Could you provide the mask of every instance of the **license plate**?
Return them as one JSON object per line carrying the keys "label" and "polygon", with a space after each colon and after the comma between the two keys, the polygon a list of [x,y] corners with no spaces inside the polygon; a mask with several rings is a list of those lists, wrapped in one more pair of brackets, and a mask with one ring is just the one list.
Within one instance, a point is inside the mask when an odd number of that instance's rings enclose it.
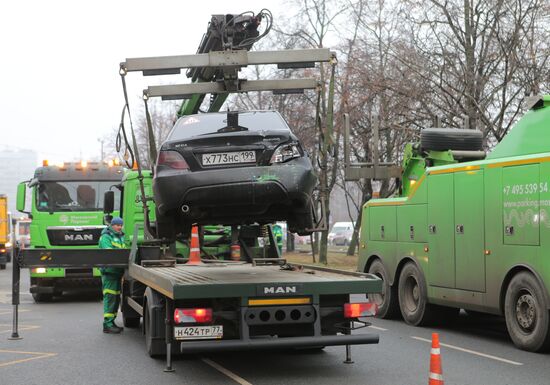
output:
{"label": "license plate", "polygon": [[238,152],[215,153],[205,154],[202,155],[202,162],[203,166],[207,166],[225,164],[253,163],[256,162],[256,155],[254,151],[242,151]]}
{"label": "license plate", "polygon": [[223,336],[223,325],[213,325],[211,326],[198,326],[178,327],[174,327],[174,338],[177,340],[210,339],[221,339]]}

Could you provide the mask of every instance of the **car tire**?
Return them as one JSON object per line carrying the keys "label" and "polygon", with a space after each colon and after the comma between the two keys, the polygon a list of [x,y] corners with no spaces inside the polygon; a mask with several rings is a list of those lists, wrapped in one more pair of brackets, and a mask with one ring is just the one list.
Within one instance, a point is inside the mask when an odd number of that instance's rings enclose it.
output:
{"label": "car tire", "polygon": [[307,236],[312,234],[312,231],[306,231],[313,228],[313,216],[311,212],[300,212],[295,214],[294,218],[289,222],[289,232],[296,233],[301,236]]}
{"label": "car tire", "polygon": [[421,131],[421,146],[423,150],[445,151],[450,150],[475,151],[483,150],[483,135],[481,131],[464,129],[436,128],[428,128]]}
{"label": "car tire", "polygon": [[432,322],[434,315],[434,307],[428,303],[427,292],[427,285],[423,274],[419,268],[415,263],[409,262],[404,266],[399,278],[398,291],[399,305],[404,321],[412,326],[421,326],[426,325]]}
{"label": "car tire", "polygon": [[156,219],[156,227],[157,237],[160,239],[174,240],[176,236],[175,221],[173,217],[169,215],[164,215],[160,213],[157,209],[155,209]]}
{"label": "car tire", "polygon": [[550,346],[550,314],[546,305],[544,294],[544,289],[534,275],[525,271],[517,274],[513,277],[508,286],[505,297],[504,311],[506,324],[509,334],[512,340],[517,347],[523,350],[534,352],[540,352],[548,350]]}
{"label": "car tire", "polygon": [[389,283],[389,275],[385,267],[379,259],[376,259],[370,266],[367,272],[373,274],[382,279],[383,283],[382,289],[382,293],[368,294],[367,295],[369,302],[377,303],[378,309],[377,318],[389,319],[396,318],[399,314],[399,307],[397,287],[395,283],[392,287]]}

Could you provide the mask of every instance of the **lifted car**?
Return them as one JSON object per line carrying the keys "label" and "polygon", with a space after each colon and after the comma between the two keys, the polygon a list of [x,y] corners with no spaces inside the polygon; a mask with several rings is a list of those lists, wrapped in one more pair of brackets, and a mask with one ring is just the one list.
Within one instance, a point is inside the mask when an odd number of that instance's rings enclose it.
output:
{"label": "lifted car", "polygon": [[157,223],[159,235],[165,238],[172,238],[178,233],[188,236],[192,223],[234,225],[254,223],[265,224],[280,220],[288,222],[290,231],[309,235],[313,226],[313,216],[311,208],[311,196],[317,180],[310,161],[298,140],[280,114],[275,111],[235,111],[224,113],[208,113],[186,116],[179,119],[160,149],[153,184],[154,193],[157,204]]}

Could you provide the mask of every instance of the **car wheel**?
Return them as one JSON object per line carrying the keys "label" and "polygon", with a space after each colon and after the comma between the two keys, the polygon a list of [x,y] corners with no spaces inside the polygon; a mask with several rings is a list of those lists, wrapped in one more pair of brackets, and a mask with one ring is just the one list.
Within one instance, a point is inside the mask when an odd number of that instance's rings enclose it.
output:
{"label": "car wheel", "polygon": [[174,240],[176,235],[175,228],[175,221],[173,217],[169,215],[165,215],[161,214],[157,209],[155,209],[156,219],[156,225],[157,237],[160,239]]}
{"label": "car wheel", "polygon": [[425,279],[422,273],[416,264],[409,262],[404,267],[399,278],[398,290],[399,304],[402,316],[406,323],[416,326],[420,326],[425,325],[431,322],[433,318],[433,306],[428,303],[427,294],[427,287]]}
{"label": "car wheel", "polygon": [[397,285],[390,286],[389,281],[389,276],[384,266],[381,261],[377,259],[370,266],[368,272],[375,275],[381,279],[382,279],[382,292],[369,294],[367,296],[370,302],[375,302],[378,306],[378,310],[377,317],[385,319],[389,319],[397,317],[399,314],[399,306],[397,289]]}
{"label": "car wheel", "polygon": [[545,304],[545,300],[543,294],[544,290],[538,281],[531,273],[525,272],[520,272],[512,278],[506,292],[505,301],[505,319],[508,331],[512,340],[517,347],[523,350],[534,352],[546,351],[550,346],[550,331],[549,324],[550,314]]}

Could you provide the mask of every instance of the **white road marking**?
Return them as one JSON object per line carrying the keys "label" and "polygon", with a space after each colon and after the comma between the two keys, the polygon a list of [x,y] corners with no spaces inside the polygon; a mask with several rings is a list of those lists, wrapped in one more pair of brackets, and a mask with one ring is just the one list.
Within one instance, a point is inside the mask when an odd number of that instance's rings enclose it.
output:
{"label": "white road marking", "polygon": [[[448,344],[440,343],[440,345],[448,348],[460,351],[479,356],[514,365],[522,367],[523,363],[518,362],[491,355],[471,350]],[[422,341],[426,342],[431,343],[431,340],[415,336],[411,336],[411,338]]]}
{"label": "white road marking", "polygon": [[241,385],[252,385],[252,384],[239,376],[211,360],[206,358],[202,358],[202,361],[220,372],[230,378],[236,382]]}
{"label": "white road marking", "polygon": [[369,325],[369,328],[371,328],[382,331],[386,331],[389,330],[381,327],[378,327],[373,325]]}

